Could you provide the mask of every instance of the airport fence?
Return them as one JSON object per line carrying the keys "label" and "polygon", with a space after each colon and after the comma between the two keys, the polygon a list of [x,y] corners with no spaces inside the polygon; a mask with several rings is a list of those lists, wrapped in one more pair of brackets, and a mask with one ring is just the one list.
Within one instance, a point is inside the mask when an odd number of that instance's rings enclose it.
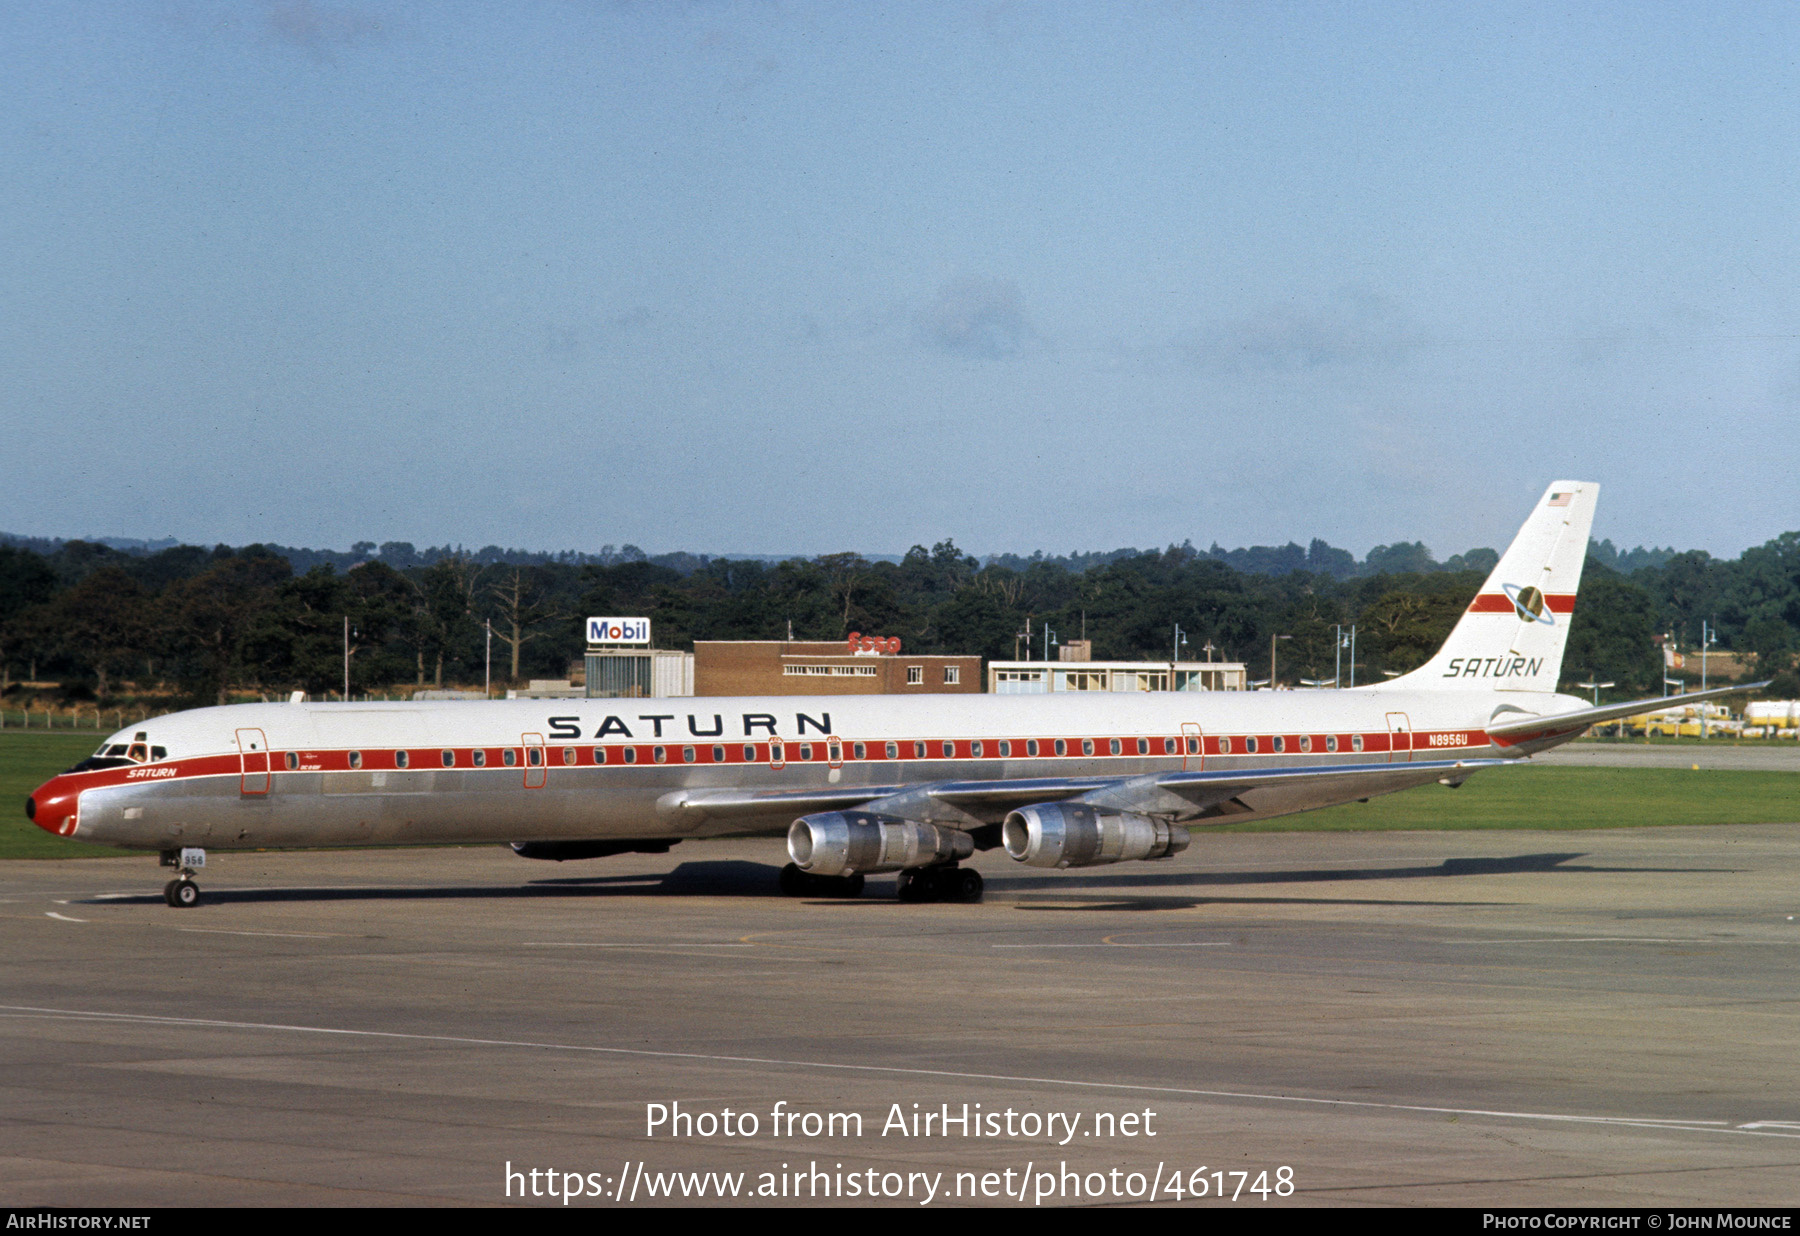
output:
{"label": "airport fence", "polygon": [[146,708],[106,709],[92,708],[60,709],[0,709],[0,730],[55,729],[87,729],[105,731],[121,729],[133,722],[142,722],[153,716],[161,715],[161,711]]}

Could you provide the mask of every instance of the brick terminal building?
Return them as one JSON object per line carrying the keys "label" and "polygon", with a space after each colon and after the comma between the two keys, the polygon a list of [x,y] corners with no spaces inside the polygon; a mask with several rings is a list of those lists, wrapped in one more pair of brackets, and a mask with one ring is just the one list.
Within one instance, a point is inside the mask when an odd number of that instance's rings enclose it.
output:
{"label": "brick terminal building", "polygon": [[695,696],[974,693],[983,691],[980,656],[913,655],[902,652],[853,651],[846,641],[694,641],[693,689]]}

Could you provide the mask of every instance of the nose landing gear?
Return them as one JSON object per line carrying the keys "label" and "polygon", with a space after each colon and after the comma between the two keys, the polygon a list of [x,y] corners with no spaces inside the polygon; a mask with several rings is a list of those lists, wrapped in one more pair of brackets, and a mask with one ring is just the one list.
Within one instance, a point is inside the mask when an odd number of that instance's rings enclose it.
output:
{"label": "nose landing gear", "polygon": [[164,896],[166,903],[172,908],[190,908],[198,904],[201,898],[199,887],[193,878],[197,870],[203,868],[206,862],[204,849],[195,847],[185,847],[179,850],[162,851],[160,857],[161,866],[179,868],[179,876],[165,885]]}

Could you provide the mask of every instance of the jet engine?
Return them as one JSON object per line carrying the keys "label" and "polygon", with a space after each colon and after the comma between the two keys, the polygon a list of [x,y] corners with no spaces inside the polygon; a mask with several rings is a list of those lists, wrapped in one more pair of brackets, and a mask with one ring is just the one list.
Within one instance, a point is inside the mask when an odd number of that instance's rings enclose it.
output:
{"label": "jet engine", "polygon": [[809,874],[828,876],[877,873],[946,864],[970,857],[975,847],[971,835],[960,830],[867,812],[849,811],[819,813],[798,818],[788,831],[788,851],[795,865]]}
{"label": "jet engine", "polygon": [[1165,858],[1186,849],[1191,837],[1186,829],[1148,816],[1078,803],[1052,803],[1028,806],[1009,813],[1002,826],[1002,842],[1010,857],[1027,865],[1060,868],[1107,864],[1121,861]]}

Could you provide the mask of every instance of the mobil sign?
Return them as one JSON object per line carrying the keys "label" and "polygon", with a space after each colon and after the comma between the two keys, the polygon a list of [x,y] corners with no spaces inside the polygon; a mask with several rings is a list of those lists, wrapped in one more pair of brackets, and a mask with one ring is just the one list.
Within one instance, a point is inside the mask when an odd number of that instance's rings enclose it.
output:
{"label": "mobil sign", "polygon": [[592,644],[637,644],[648,645],[650,641],[650,620],[642,617],[588,617],[587,622],[587,643]]}

